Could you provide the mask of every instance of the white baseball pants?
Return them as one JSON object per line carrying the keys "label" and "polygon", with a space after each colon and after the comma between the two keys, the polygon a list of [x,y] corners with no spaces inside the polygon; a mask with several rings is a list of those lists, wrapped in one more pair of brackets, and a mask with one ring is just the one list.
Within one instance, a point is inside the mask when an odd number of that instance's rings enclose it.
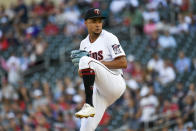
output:
{"label": "white baseball pants", "polygon": [[93,88],[93,104],[96,110],[96,113],[94,117],[84,118],[82,118],[81,122],[81,126],[80,131],[95,131],[98,125],[101,120],[104,113],[107,107],[114,103],[120,96],[124,93],[126,86],[125,82],[121,74],[116,74],[111,71],[104,65],[100,62],[90,57],[84,56],[80,59],[79,65],[79,69],[85,69],[90,68],[94,70],[95,72],[95,82]]}

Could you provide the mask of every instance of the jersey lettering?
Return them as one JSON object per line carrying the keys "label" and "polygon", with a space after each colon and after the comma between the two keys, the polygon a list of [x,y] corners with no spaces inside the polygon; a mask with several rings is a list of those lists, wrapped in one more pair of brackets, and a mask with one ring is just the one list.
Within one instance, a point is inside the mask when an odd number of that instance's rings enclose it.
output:
{"label": "jersey lettering", "polygon": [[101,50],[102,51],[98,51],[98,60],[103,60],[103,51]]}
{"label": "jersey lettering", "polygon": [[97,60],[97,52],[93,52],[91,55],[91,57]]}
{"label": "jersey lettering", "polygon": [[90,56],[95,59],[101,61],[99,60],[103,60],[103,51],[101,50],[102,51],[94,52],[89,51]]}

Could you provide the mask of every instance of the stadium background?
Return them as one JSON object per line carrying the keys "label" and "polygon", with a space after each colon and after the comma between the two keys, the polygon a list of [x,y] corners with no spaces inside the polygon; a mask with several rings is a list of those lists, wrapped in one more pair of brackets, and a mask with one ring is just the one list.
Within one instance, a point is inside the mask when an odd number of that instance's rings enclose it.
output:
{"label": "stadium background", "polygon": [[195,88],[196,80],[196,1],[194,0],[90,0],[23,0],[1,0],[0,3],[0,107],[0,131],[18,131],[22,130],[29,131],[33,130],[38,131],[77,131],[80,125],[80,120],[75,118],[73,114],[76,110],[80,109],[84,101],[84,90],[81,79],[77,75],[77,70],[71,63],[69,58],[71,50],[78,49],[80,42],[87,34],[82,18],[86,9],[93,7],[102,9],[104,14],[108,17],[104,22],[104,28],[118,36],[119,40],[127,55],[128,63],[128,67],[124,72],[127,85],[127,89],[123,97],[119,100],[106,111],[97,131],[131,131],[140,130],[141,126],[146,129],[163,131],[172,130],[179,131],[183,129],[193,129],[196,125],[196,90]]}

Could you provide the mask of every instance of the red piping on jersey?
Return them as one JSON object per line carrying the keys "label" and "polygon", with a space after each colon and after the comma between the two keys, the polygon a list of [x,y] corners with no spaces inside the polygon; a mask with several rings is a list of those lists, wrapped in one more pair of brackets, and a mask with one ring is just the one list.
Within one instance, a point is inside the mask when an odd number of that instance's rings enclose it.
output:
{"label": "red piping on jersey", "polygon": [[111,71],[107,68],[101,64],[95,61],[91,60],[91,61],[90,60],[88,64],[90,64],[90,62],[95,62],[96,63],[100,65],[106,69],[108,71],[114,75],[119,75],[117,74],[116,74]]}

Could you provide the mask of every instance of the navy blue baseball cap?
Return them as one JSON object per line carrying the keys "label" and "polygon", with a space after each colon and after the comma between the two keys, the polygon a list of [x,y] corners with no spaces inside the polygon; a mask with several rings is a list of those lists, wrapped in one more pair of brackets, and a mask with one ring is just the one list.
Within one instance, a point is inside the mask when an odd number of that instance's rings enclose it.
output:
{"label": "navy blue baseball cap", "polygon": [[85,20],[93,18],[100,18],[105,19],[106,18],[102,13],[100,10],[101,9],[96,8],[92,8],[88,10],[85,15],[85,19],[84,17]]}

